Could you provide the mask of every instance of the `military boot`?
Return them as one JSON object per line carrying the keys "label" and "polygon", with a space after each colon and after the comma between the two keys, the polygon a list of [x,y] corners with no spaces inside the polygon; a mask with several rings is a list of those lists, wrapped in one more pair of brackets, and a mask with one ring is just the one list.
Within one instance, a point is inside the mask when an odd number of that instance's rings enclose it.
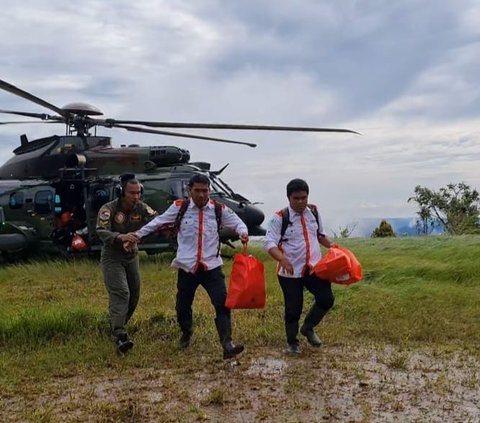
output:
{"label": "military boot", "polygon": [[298,330],[298,322],[286,322],[285,327],[287,339],[287,347],[285,351],[288,354],[299,354],[300,352],[299,342],[297,338]]}
{"label": "military boot", "polygon": [[226,315],[219,315],[215,320],[216,327],[223,350],[223,358],[226,359],[232,358],[244,351],[244,346],[241,344],[234,345],[231,338],[231,320],[230,316]]}
{"label": "military boot", "polygon": [[320,308],[315,304],[314,304],[308,313],[300,330],[300,333],[307,338],[307,340],[312,346],[316,347],[320,347],[322,344],[322,342],[316,334],[313,327],[317,326],[322,319],[327,313],[327,311]]}
{"label": "military boot", "polygon": [[189,347],[191,339],[193,332],[193,330],[184,330],[186,331],[182,331],[182,334],[178,341],[178,345],[179,349],[185,349]]}
{"label": "military boot", "polygon": [[127,353],[134,345],[133,341],[130,339],[126,333],[123,333],[118,336],[116,340],[117,349],[118,353],[122,354],[123,355]]}

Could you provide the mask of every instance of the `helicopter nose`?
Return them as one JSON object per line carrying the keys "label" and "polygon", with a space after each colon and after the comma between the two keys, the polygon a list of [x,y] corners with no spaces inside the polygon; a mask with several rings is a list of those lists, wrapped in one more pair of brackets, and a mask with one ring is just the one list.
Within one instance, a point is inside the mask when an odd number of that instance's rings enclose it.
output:
{"label": "helicopter nose", "polygon": [[256,226],[260,226],[264,220],[265,216],[263,212],[258,208],[252,205],[248,205],[245,207],[244,214],[244,220],[247,225],[247,226],[251,227]]}

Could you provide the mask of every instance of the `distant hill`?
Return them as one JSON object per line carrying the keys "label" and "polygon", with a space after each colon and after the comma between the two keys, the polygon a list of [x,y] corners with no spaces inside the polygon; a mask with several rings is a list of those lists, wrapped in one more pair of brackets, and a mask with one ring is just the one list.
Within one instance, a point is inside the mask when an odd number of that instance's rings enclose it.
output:
{"label": "distant hill", "polygon": [[[416,217],[404,218],[399,218],[393,217],[391,218],[366,218],[356,221],[356,226],[351,236],[352,237],[370,237],[374,229],[377,228],[382,220],[386,220],[392,227],[397,236],[417,236],[416,221]],[[440,228],[436,228],[431,234],[438,235],[444,232]]]}

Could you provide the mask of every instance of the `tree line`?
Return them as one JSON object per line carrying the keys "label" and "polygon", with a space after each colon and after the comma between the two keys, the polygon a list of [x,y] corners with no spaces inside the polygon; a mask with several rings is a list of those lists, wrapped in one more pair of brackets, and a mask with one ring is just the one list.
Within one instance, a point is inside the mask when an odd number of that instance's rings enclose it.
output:
{"label": "tree line", "polygon": [[[408,198],[408,202],[414,202],[418,206],[416,226],[418,235],[430,235],[435,228],[439,228],[444,232],[451,235],[473,234],[480,233],[479,212],[480,202],[479,192],[463,182],[458,183],[451,183],[437,191],[418,185],[414,188],[414,195]],[[379,226],[372,233],[371,237],[388,237],[395,236],[392,226],[385,220],[382,220]]]}

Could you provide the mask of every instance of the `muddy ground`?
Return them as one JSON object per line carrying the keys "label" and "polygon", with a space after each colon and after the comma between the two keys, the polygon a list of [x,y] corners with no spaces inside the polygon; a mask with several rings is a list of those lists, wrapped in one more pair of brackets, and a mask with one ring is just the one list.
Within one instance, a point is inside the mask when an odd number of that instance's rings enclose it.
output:
{"label": "muddy ground", "polygon": [[223,361],[213,353],[200,356],[193,351],[187,352],[186,361],[196,364],[179,368],[163,368],[161,363],[155,368],[137,368],[133,365],[121,366],[102,373],[75,375],[66,378],[52,377],[42,383],[27,383],[1,395],[0,422],[34,421],[49,422],[189,422],[200,421],[229,422],[480,422],[480,360],[463,352],[405,350],[391,347],[325,346],[318,349],[303,345],[302,355],[292,357],[272,348],[245,352],[239,360]]}

